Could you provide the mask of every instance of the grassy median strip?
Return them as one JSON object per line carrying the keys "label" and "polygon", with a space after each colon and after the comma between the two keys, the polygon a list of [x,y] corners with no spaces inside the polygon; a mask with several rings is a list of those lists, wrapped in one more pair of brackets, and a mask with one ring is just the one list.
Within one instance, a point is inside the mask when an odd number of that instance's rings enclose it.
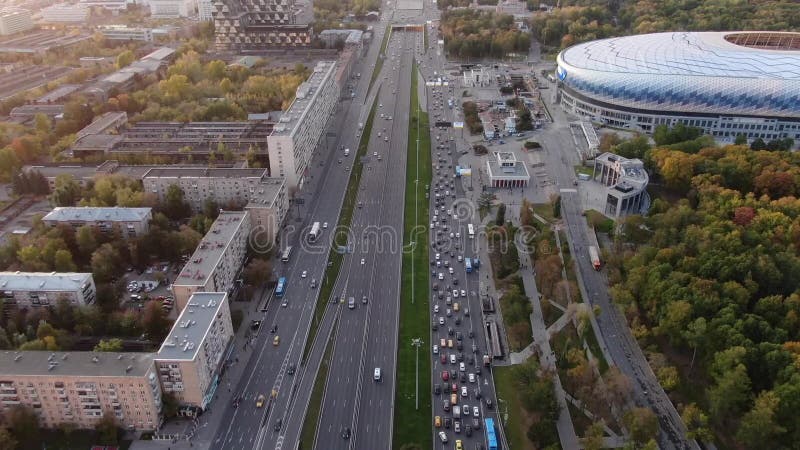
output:
{"label": "grassy median strip", "polygon": [[[320,323],[325,311],[325,303],[330,301],[332,295],[337,295],[333,291],[342,263],[343,255],[337,251],[337,247],[342,246],[346,247],[348,244],[347,240],[354,210],[363,167],[360,161],[362,157],[366,155],[374,118],[378,96],[376,95],[361,137],[357,151],[354,156],[355,160],[344,198],[337,226],[334,230],[334,241],[329,253],[328,261],[332,264],[327,268],[321,284],[320,292],[303,354],[303,362],[305,362],[312,345]],[[336,167],[330,170],[341,170]]]}
{"label": "grassy median strip", "polygon": [[314,441],[318,422],[325,390],[327,376],[330,366],[330,362],[334,346],[333,344],[336,334],[336,327],[339,325],[337,320],[330,338],[327,343],[323,358],[316,376],[312,393],[310,398],[301,433],[299,449],[312,449]]}
{"label": "grassy median strip", "polygon": [[[419,110],[417,64],[412,65],[411,100],[408,145],[408,155],[404,218],[404,248],[411,248],[414,241],[413,252],[404,251],[402,258],[402,270],[400,314],[397,365],[397,381],[394,420],[393,448],[398,449],[407,444],[415,444],[424,449],[433,448],[431,406],[430,304],[429,297],[428,224],[429,220],[428,201],[425,197],[425,186],[430,184],[431,174],[430,134],[427,114]],[[416,349],[411,344],[416,337],[422,340],[417,360]],[[418,409],[417,402],[416,377],[417,363],[419,372]]]}
{"label": "grassy median strip", "polygon": [[382,68],[386,55],[386,50],[391,33],[391,23],[386,26],[379,54],[374,67],[369,86],[368,85],[367,96],[369,93]]}

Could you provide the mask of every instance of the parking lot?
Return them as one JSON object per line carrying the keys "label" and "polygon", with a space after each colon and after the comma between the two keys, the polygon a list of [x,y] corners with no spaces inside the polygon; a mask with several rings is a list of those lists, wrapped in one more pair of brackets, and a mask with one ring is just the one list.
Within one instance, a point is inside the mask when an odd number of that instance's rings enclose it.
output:
{"label": "parking lot", "polygon": [[131,310],[140,310],[144,308],[147,301],[159,301],[163,306],[169,317],[175,319],[180,312],[174,308],[174,300],[170,284],[178,273],[182,265],[181,263],[169,263],[163,262],[154,264],[140,272],[132,268],[124,275],[125,293],[120,300],[121,306]]}

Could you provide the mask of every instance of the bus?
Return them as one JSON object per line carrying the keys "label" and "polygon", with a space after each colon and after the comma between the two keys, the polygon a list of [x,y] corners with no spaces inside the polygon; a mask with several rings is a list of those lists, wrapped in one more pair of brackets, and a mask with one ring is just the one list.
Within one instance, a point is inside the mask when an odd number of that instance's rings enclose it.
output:
{"label": "bus", "polygon": [[283,251],[281,255],[281,261],[285,263],[286,262],[288,262],[291,254],[292,248],[292,246],[287,246]]}
{"label": "bus", "polygon": [[485,426],[487,441],[487,446],[488,450],[497,450],[498,446],[497,441],[493,418],[485,418]]}
{"label": "bus", "polygon": [[475,236],[473,224],[469,223],[467,224],[468,234],[468,235],[470,239],[474,239],[474,235]]}
{"label": "bus", "polygon": [[319,236],[320,232],[320,223],[318,222],[314,222],[308,236],[308,240],[311,242],[315,242]]}
{"label": "bus", "polygon": [[472,273],[473,268],[472,267],[472,263],[471,258],[465,258],[465,261],[466,273]]}
{"label": "bus", "polygon": [[285,293],[286,287],[286,278],[284,277],[280,277],[278,281],[277,286],[275,290],[275,295],[279,298],[283,297]]}

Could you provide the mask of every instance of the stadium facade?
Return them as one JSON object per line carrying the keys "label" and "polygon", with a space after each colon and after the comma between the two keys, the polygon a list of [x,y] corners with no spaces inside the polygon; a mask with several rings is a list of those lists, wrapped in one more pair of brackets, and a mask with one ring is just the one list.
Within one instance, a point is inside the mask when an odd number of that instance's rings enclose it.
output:
{"label": "stadium facade", "polygon": [[674,126],[679,123],[700,128],[720,141],[733,141],[738,134],[745,134],[749,141],[760,137],[765,140],[790,138],[800,142],[800,33],[784,32],[668,32],[606,39],[583,43],[565,49],[558,55],[556,75],[558,80],[560,101],[565,110],[605,125],[652,133],[658,125]]}

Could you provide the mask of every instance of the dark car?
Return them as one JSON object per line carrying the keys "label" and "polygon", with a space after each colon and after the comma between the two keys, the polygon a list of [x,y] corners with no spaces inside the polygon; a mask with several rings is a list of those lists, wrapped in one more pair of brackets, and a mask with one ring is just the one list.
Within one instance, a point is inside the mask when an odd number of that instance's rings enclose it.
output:
{"label": "dark car", "polygon": [[275,423],[274,426],[274,431],[280,431],[280,430],[282,426],[282,419],[279,418]]}
{"label": "dark car", "polygon": [[448,429],[451,427],[452,418],[446,417],[444,419],[444,427]]}
{"label": "dark car", "polygon": [[454,331],[452,327],[449,327],[448,330],[448,334],[449,336],[453,336],[454,335]]}
{"label": "dark car", "polygon": [[289,375],[293,375],[296,371],[296,366],[295,364],[291,364],[288,368],[287,372]]}
{"label": "dark car", "polygon": [[341,435],[343,439],[349,439],[351,436],[351,431],[349,427],[345,427],[347,428],[344,428]]}
{"label": "dark car", "polygon": [[491,399],[487,399],[486,401],[486,405],[489,410],[490,408],[490,410],[494,408],[493,401]]}
{"label": "dark car", "polygon": [[481,422],[479,418],[473,418],[472,421],[472,425],[475,430],[480,430],[481,428]]}
{"label": "dark car", "polygon": [[256,330],[260,327],[261,323],[261,321],[259,320],[252,320],[251,323],[251,330]]}
{"label": "dark car", "polygon": [[466,425],[465,428],[465,433],[467,437],[471,437],[472,433],[472,426],[470,425]]}
{"label": "dark car", "polygon": [[438,383],[437,382],[434,386],[434,394],[436,395],[440,395],[441,393],[441,385]]}

